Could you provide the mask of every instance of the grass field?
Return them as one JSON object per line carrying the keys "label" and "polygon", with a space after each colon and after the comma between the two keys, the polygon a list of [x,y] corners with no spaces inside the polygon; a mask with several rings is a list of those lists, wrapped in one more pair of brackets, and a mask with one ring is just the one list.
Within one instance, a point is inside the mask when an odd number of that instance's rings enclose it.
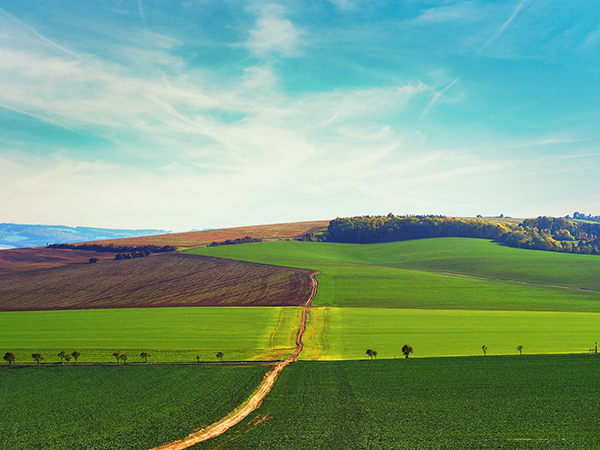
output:
{"label": "grass field", "polygon": [[0,310],[9,311],[21,310],[115,308],[189,306],[284,306],[305,305],[312,291],[311,271],[175,253],[166,253],[136,259],[72,265],[44,270],[22,272],[0,273]]}
{"label": "grass field", "polygon": [[60,361],[56,355],[63,349],[69,353],[75,350],[82,351],[81,362],[103,362],[116,361],[111,355],[114,351],[127,352],[130,361],[141,361],[140,351],[150,351],[153,355],[150,361],[194,361],[197,353],[203,360],[216,361],[215,355],[219,350],[225,353],[225,360],[244,360],[251,359],[272,360],[291,354],[295,348],[295,338],[300,322],[301,308],[266,308],[244,307],[208,308],[151,308],[96,310],[11,312],[0,312],[0,352],[14,351],[18,362],[32,362],[31,353],[40,351],[49,362]]}
{"label": "grass field", "polygon": [[196,445],[194,449],[430,449],[548,449],[563,448],[593,450],[600,448],[597,418],[600,414],[598,374],[600,370],[600,358],[592,355],[564,355],[560,356],[525,356],[474,358],[437,358],[375,361],[297,362],[286,368],[260,408],[235,428],[213,440]]}
{"label": "grass field", "polygon": [[186,436],[195,429],[211,424],[232,411],[249,397],[268,369],[263,366],[232,367],[220,366],[129,366],[96,366],[0,367],[0,448],[8,450],[27,449],[49,450],[58,449],[148,449]]}
{"label": "grass field", "polygon": [[520,310],[600,312],[600,256],[557,253],[510,248],[486,240],[459,238],[441,238],[370,245],[297,242],[270,242],[223,247],[192,249],[190,253],[286,266],[320,270],[318,292],[313,304],[323,306],[490,310]]}
{"label": "grass field", "polygon": [[315,308],[310,311],[306,331],[303,338],[305,345],[300,359],[364,359],[369,357],[364,353],[368,347],[378,351],[378,358],[402,358],[401,347],[409,343],[414,349],[413,357],[457,356],[482,355],[481,345],[488,345],[488,355],[509,354],[518,354],[516,347],[522,344],[524,354],[587,352],[600,338],[600,313],[509,311],[419,310],[368,308]]}

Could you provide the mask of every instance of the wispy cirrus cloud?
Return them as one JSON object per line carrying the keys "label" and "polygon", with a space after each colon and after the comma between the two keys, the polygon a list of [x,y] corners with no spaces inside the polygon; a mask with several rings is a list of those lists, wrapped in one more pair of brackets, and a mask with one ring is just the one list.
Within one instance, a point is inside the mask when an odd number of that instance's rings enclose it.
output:
{"label": "wispy cirrus cloud", "polygon": [[461,1],[452,4],[427,8],[418,16],[408,21],[409,23],[422,25],[437,24],[449,22],[471,22],[476,21],[481,18],[482,12],[477,2],[471,1]]}
{"label": "wispy cirrus cloud", "polygon": [[304,32],[296,27],[290,20],[284,17],[285,13],[284,7],[276,4],[269,4],[261,8],[255,28],[251,29],[249,33],[249,37],[246,45],[253,54],[260,56],[267,54],[275,53],[285,56],[295,56],[299,54]]}

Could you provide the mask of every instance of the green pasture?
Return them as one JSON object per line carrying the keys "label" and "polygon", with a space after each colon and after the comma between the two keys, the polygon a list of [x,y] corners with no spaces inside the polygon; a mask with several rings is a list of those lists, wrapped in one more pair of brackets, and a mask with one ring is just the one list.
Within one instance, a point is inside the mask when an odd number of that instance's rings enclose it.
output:
{"label": "green pasture", "polygon": [[193,449],[358,449],[563,449],[597,450],[600,444],[597,419],[600,415],[600,384],[598,378],[600,359],[597,355],[581,355],[505,356],[358,361],[314,362],[299,362],[286,367],[261,407],[233,429],[212,440],[196,445]]}
{"label": "green pasture", "polygon": [[0,352],[13,351],[17,357],[17,362],[32,362],[31,352],[41,352],[49,363],[59,361],[57,355],[62,349],[70,353],[75,349],[81,352],[80,362],[116,361],[111,355],[115,351],[127,353],[130,361],[141,361],[140,351],[149,351],[153,355],[149,361],[159,362],[172,361],[194,361],[196,354],[200,354],[202,360],[215,361],[216,352],[221,351],[225,353],[224,360],[277,359],[292,353],[295,348],[295,338],[301,318],[301,308],[215,307],[193,308],[147,308],[125,309],[16,312],[0,312]]}
{"label": "green pasture", "polygon": [[92,449],[96,450],[133,449],[147,450],[181,438],[226,416],[246,400],[257,387],[269,367],[264,366],[148,365],[108,366],[54,366],[26,366],[0,367],[0,448],[8,450],[27,449],[45,450],[72,449]]}
{"label": "green pasture", "polygon": [[600,312],[600,256],[569,254],[510,248],[487,240],[460,238],[440,238],[378,244],[347,244],[296,242],[275,242],[192,249],[191,253],[269,264],[320,270],[318,292],[313,304],[323,306],[490,310],[575,311]]}
{"label": "green pasture", "polygon": [[588,352],[600,338],[600,313],[588,313],[519,311],[414,310],[370,308],[326,308],[310,309],[306,332],[303,337],[304,349],[299,358],[309,360],[318,359],[322,360],[361,359],[369,358],[364,352],[369,348],[378,351],[378,358],[403,358],[401,349],[405,343],[411,345],[415,351],[411,357],[457,356],[482,355],[482,344],[488,347],[487,355],[518,354],[516,347],[522,345],[524,354]]}

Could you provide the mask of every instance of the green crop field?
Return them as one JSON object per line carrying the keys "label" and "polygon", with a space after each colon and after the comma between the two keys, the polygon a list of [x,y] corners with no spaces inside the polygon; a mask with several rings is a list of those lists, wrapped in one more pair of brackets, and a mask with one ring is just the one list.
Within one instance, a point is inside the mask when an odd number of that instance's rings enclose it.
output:
{"label": "green crop field", "polygon": [[140,361],[140,351],[150,351],[153,355],[150,361],[193,361],[196,354],[200,354],[202,359],[214,361],[216,352],[221,351],[225,353],[225,360],[260,359],[264,360],[277,359],[292,353],[295,348],[295,338],[300,322],[301,308],[217,307],[201,308],[147,308],[99,310],[0,312],[0,351],[14,351],[18,362],[32,362],[31,353],[40,351],[51,362],[59,361],[57,355],[62,349],[70,353],[75,350],[83,352],[79,362],[113,361],[112,352],[118,351],[127,353],[130,361]]}
{"label": "green crop field", "polygon": [[255,262],[320,270],[318,292],[313,304],[323,306],[488,310],[575,311],[600,312],[600,256],[557,253],[510,248],[487,240],[460,238],[440,238],[369,245],[298,242],[271,242],[212,248],[195,248],[190,253]]}
{"label": "green crop field", "polygon": [[305,345],[300,357],[304,359],[364,359],[369,357],[364,353],[369,348],[376,350],[379,358],[402,358],[401,348],[405,344],[411,345],[414,350],[413,357],[456,356],[483,355],[482,345],[488,346],[488,355],[509,354],[518,354],[516,347],[522,345],[524,354],[587,352],[600,338],[600,313],[509,311],[419,310],[368,308],[311,308],[303,340]]}
{"label": "green crop field", "polygon": [[141,449],[146,450],[183,437],[218,420],[232,411],[249,397],[267,371],[266,366],[160,366],[156,365],[130,366],[90,366],[0,367],[0,448],[8,450],[27,449],[45,450],[72,449]]}
{"label": "green crop field", "polygon": [[412,359],[372,361],[314,362],[297,362],[285,369],[261,407],[235,428],[213,440],[195,445],[194,449],[394,449],[546,449],[553,448],[600,449],[597,419],[600,413],[598,374],[600,370],[600,358],[594,355],[563,355],[559,356],[522,356]]}

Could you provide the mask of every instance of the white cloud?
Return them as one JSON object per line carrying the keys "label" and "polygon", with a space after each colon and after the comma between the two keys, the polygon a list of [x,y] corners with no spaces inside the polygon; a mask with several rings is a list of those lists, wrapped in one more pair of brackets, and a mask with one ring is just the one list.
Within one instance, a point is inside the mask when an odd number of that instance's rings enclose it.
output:
{"label": "white cloud", "polygon": [[410,23],[422,25],[437,24],[448,22],[473,22],[479,20],[482,14],[476,2],[472,1],[464,1],[452,4],[425,9],[419,16],[409,21]]}
{"label": "white cloud", "polygon": [[250,30],[250,34],[246,45],[253,54],[260,56],[267,54],[274,53],[280,54],[284,56],[295,56],[299,54],[302,40],[303,31],[296,28],[292,22],[284,17],[284,8],[278,5],[267,5],[262,10],[256,24],[255,28]]}

